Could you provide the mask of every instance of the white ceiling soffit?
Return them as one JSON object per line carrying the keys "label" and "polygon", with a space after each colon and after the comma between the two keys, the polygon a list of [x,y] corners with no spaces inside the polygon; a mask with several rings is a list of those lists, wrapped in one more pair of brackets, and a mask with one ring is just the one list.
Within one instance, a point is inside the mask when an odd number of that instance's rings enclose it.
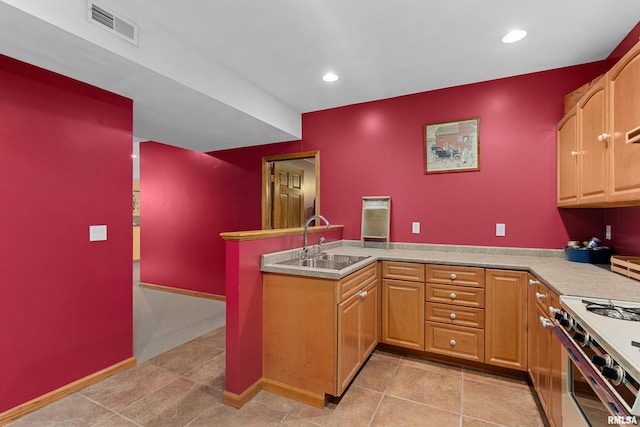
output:
{"label": "white ceiling soffit", "polygon": [[[56,19],[46,14],[56,15],[65,10],[65,18],[74,17],[73,24],[82,27],[92,42],[50,24],[0,1],[0,53],[62,74],[134,99],[134,135],[143,138],[199,151],[208,151],[297,139],[301,138],[301,118],[299,113],[263,90],[222,66],[201,58],[192,50],[184,46],[177,46],[166,40],[162,43],[167,47],[167,53],[146,52],[144,32],[137,48],[86,20],[86,0],[53,2],[20,0],[21,6],[37,3],[38,11],[50,20]],[[69,14],[69,2],[80,8]],[[168,40],[173,35],[165,34],[161,37]]]}
{"label": "white ceiling soffit", "polygon": [[[295,139],[301,135],[300,113],[584,63],[605,59],[640,19],[640,0],[539,0],[535,1],[491,0],[434,1],[430,0],[213,0],[95,0],[106,8],[138,26],[138,48],[86,20],[87,0],[0,0],[0,48],[7,54],[135,99],[134,127],[136,136],[203,151]],[[514,28],[526,29],[529,37],[510,46],[499,42],[504,34]],[[320,79],[327,71],[335,71],[341,78],[331,85]],[[49,27],[31,15],[55,25]]]}

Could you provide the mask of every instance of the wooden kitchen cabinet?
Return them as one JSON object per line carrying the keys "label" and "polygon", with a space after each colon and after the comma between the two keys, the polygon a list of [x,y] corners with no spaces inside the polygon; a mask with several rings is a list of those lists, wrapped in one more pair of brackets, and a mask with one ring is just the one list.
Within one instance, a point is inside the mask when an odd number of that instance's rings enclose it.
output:
{"label": "wooden kitchen cabinet", "polygon": [[382,261],[382,285],[381,342],[392,345],[417,350],[424,350],[424,303],[425,295],[424,272],[424,264],[415,263]]}
{"label": "wooden kitchen cabinet", "polygon": [[377,344],[379,322],[378,317],[378,284],[377,267],[374,263],[340,280],[327,279],[270,273],[263,273],[263,388],[317,407],[324,407],[325,395],[340,396]]}
{"label": "wooden kitchen cabinet", "polygon": [[527,273],[520,271],[486,269],[485,308],[485,363],[518,370],[527,370]]}
{"label": "wooden kitchen cabinet", "polygon": [[371,282],[368,286],[354,294],[346,300],[340,303],[338,307],[338,396],[345,390],[368,356],[374,349],[377,344],[377,327],[378,321],[377,298],[377,282]]}
{"label": "wooden kitchen cabinet", "polygon": [[557,206],[561,207],[566,206],[568,207],[577,205],[578,201],[578,151],[577,118],[575,106],[561,121],[557,127]]}
{"label": "wooden kitchen cabinet", "polygon": [[528,275],[528,338],[530,344],[528,348],[528,371],[542,407],[550,425],[556,427],[562,427],[561,353],[561,344],[552,332],[550,320],[552,316],[549,310],[550,307],[559,308],[559,297],[533,275]]}
{"label": "wooden kitchen cabinet", "polygon": [[606,117],[606,78],[600,78],[590,89],[579,102],[577,106],[578,128],[578,172],[578,205],[600,204],[606,201],[606,156],[607,142],[602,140],[607,128]]}
{"label": "wooden kitchen cabinet", "polygon": [[623,203],[640,204],[640,174],[637,167],[640,163],[640,41],[607,73],[607,80],[609,115],[609,150],[608,201],[618,204]]}
{"label": "wooden kitchen cabinet", "polygon": [[425,322],[425,351],[480,362],[485,362],[485,324],[486,320],[485,301],[485,272],[483,268],[459,266],[437,265],[427,264],[426,269]]}
{"label": "wooden kitchen cabinet", "polygon": [[557,206],[562,207],[597,207],[640,205],[640,175],[636,170],[640,160],[640,43],[638,43],[594,85],[584,95],[577,104],[559,123],[557,129]]}

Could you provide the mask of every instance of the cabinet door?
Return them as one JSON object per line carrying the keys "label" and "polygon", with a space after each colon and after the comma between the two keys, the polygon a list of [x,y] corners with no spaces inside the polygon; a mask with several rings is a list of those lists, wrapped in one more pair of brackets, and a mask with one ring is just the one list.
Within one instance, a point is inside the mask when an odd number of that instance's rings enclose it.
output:
{"label": "cabinet door", "polygon": [[578,150],[577,145],[577,119],[576,110],[572,109],[562,120],[558,125],[557,132],[557,205],[566,207],[573,206],[577,206],[578,200],[578,181],[577,174],[578,170],[577,161]]}
{"label": "cabinet door", "polygon": [[362,304],[362,298],[360,294],[356,293],[338,305],[338,356],[337,360],[338,364],[338,378],[336,395],[340,395],[349,383],[359,368],[361,359],[362,349],[362,343],[360,331]]}
{"label": "cabinet door", "polygon": [[378,302],[378,297],[379,293],[378,288],[378,282],[376,281],[364,288],[366,295],[362,302],[362,317],[361,334],[363,353],[361,356],[361,362],[363,362],[375,348],[378,342],[379,317]]}
{"label": "cabinet door", "polygon": [[537,284],[539,282],[535,276],[529,274],[528,279],[527,314],[528,318],[527,335],[527,368],[535,390],[539,393],[538,387],[539,365],[537,354],[537,335],[539,328],[539,315],[535,295],[538,289]]}
{"label": "cabinet door", "polygon": [[338,305],[338,378],[336,395],[342,394],[365,360],[374,349],[377,344],[378,328],[378,296],[377,279],[362,287],[361,289],[349,298]]}
{"label": "cabinet door", "polygon": [[393,345],[418,350],[424,350],[424,313],[425,287],[424,283],[384,279],[382,283],[382,342]]}
{"label": "cabinet door", "polygon": [[606,198],[605,190],[606,174],[606,152],[608,141],[601,136],[606,132],[607,127],[605,121],[605,78],[601,78],[585,95],[578,104],[578,133],[579,147],[578,162],[579,192],[578,201],[580,205],[599,203],[605,202]]}
{"label": "cabinet door", "polygon": [[[562,365],[561,361],[562,353],[562,345],[559,340],[552,332],[551,328],[544,328],[549,332],[551,342],[549,355],[550,375],[550,398],[549,396],[550,411],[549,420],[552,427],[562,427]],[[550,291],[550,305],[556,308],[560,307],[558,296]]]}
{"label": "cabinet door", "polygon": [[537,390],[539,399],[547,418],[550,418],[551,410],[550,400],[551,382],[551,347],[553,340],[553,334],[552,329],[542,326],[540,318],[547,318],[546,314],[540,306],[536,304],[536,308],[538,315],[536,326],[537,330],[536,337],[536,348],[538,364],[538,386]]}
{"label": "cabinet door", "polygon": [[633,49],[629,52],[607,73],[608,85],[610,124],[609,159],[609,201],[616,202],[635,202],[640,201],[640,174],[637,167],[640,163],[640,42]]}
{"label": "cabinet door", "polygon": [[486,269],[485,308],[485,363],[520,370],[526,370],[527,331],[526,327],[527,319],[527,273],[519,271],[507,271]]}

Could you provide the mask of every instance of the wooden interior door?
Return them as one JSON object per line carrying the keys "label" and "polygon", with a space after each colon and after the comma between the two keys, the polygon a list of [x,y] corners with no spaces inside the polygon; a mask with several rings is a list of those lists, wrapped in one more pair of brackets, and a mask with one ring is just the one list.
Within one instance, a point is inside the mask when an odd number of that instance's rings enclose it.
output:
{"label": "wooden interior door", "polygon": [[304,170],[281,164],[275,162],[273,174],[274,178],[273,205],[273,229],[301,227],[304,225],[304,194],[303,192]]}

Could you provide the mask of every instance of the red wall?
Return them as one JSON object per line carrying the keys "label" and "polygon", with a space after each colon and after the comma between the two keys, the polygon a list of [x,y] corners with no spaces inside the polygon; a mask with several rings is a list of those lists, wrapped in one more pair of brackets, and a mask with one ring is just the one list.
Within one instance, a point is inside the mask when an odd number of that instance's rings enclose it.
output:
{"label": "red wall", "polygon": [[[306,149],[321,149],[321,200],[323,213],[332,221],[345,225],[345,238],[359,239],[361,197],[367,195],[390,195],[392,200],[391,239],[395,241],[452,244],[545,248],[561,248],[569,237],[556,206],[556,124],[562,116],[564,95],[603,71],[602,62],[468,85],[306,114],[303,120],[303,138]],[[480,116],[480,172],[424,174],[424,124]],[[495,223],[506,223],[506,237],[495,237]],[[412,221],[422,222],[421,235],[411,234]],[[590,230],[579,230],[588,235]]]}
{"label": "red wall", "polygon": [[298,151],[299,143],[284,143],[234,150],[218,151],[210,155],[153,142],[140,143],[141,233],[141,281],[148,283],[225,296],[225,245],[219,233],[229,231],[261,229],[261,156]]}
{"label": "red wall", "polygon": [[140,143],[141,235],[141,282],[174,287],[215,294],[224,295],[224,255],[216,248],[222,243],[216,233],[223,230],[221,222],[226,219],[226,200],[212,190],[220,180],[218,162],[206,154],[151,142]]}
{"label": "red wall", "polygon": [[604,223],[611,225],[612,234],[610,243],[605,241],[605,244],[612,246],[617,254],[631,256],[640,256],[640,207],[625,207],[605,210],[604,219]]}
{"label": "red wall", "polygon": [[[392,241],[431,243],[548,248],[561,248],[569,238],[589,237],[602,229],[602,212],[582,210],[562,215],[556,207],[556,124],[563,116],[563,96],[603,72],[603,62],[584,65],[411,95],[310,113],[303,115],[303,141],[283,146],[288,152],[319,150],[321,170],[321,211],[332,223],[343,224],[345,239],[360,239],[361,196],[372,195],[390,195],[392,199],[391,236]],[[424,124],[480,116],[481,171],[424,175]],[[244,200],[235,199],[247,216],[259,214],[260,175],[242,176],[243,184],[250,192]],[[249,167],[257,168],[259,157],[269,151],[269,146],[232,150]],[[506,237],[495,237],[495,223],[506,223]],[[411,234],[412,221],[422,222],[421,235]]]}
{"label": "red wall", "polygon": [[[392,241],[432,243],[546,248],[560,248],[570,239],[587,239],[602,232],[602,210],[583,210],[564,212],[556,208],[556,124],[563,116],[563,96],[603,72],[604,62],[583,65],[303,114],[303,139],[299,141],[211,152],[208,159],[202,154],[154,143],[141,145],[141,280],[146,282],[224,295],[224,245],[219,232],[257,229],[261,228],[261,160],[264,155],[320,150],[321,212],[334,224],[343,224],[345,239],[359,239],[362,195],[388,195],[392,197],[391,236]],[[481,171],[424,175],[424,124],[431,123],[479,116]],[[495,223],[506,223],[506,237],[495,237]],[[412,221],[422,222],[422,232],[418,235],[410,233]]]}
{"label": "red wall", "polygon": [[[132,104],[130,100],[0,55],[0,237],[0,388],[0,413],[132,356],[132,242],[131,209],[132,163]],[[108,225],[107,241],[89,242],[88,227],[92,225]]]}

